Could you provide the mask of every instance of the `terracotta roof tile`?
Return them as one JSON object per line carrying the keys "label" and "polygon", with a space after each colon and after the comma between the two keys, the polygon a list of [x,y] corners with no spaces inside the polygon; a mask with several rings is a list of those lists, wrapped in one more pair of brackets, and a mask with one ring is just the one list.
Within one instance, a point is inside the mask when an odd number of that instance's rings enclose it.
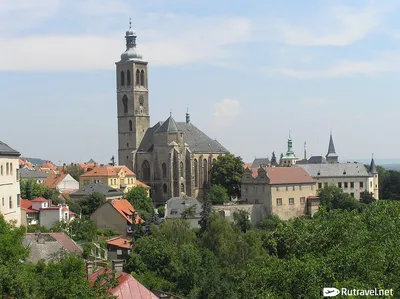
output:
{"label": "terracotta roof tile", "polygon": [[251,168],[252,167],[252,163],[245,163],[244,166],[245,170],[247,168]]}
{"label": "terracotta roof tile", "polygon": [[133,219],[135,219],[135,224],[143,223],[145,221],[144,220],[140,218],[135,210],[128,200],[124,199],[119,199],[121,200],[114,200],[112,201],[112,205],[129,223],[133,224]]}
{"label": "terracotta roof tile", "polygon": [[39,211],[37,210],[32,209],[32,204],[30,200],[26,200],[22,199],[20,201],[21,205],[21,209],[25,210],[27,214],[35,213],[39,213]]}
{"label": "terracotta roof tile", "polygon": [[48,202],[51,200],[48,200],[42,197],[38,197],[33,199],[32,198],[31,202]]}
{"label": "terracotta roof tile", "polygon": [[147,189],[150,189],[151,187],[142,182],[138,180],[136,180],[136,185],[139,186],[143,187]]}
{"label": "terracotta roof tile", "polygon": [[58,169],[57,166],[56,166],[50,162],[46,162],[39,168],[46,169],[56,170]]}
{"label": "terracotta roof tile", "polygon": [[128,240],[121,237],[117,237],[107,240],[107,244],[123,248],[130,248],[132,247],[132,243]]}
{"label": "terracotta roof tile", "polygon": [[124,171],[126,176],[135,176],[135,174],[127,167],[123,165],[124,166],[104,166],[98,167],[81,175],[81,177],[112,177],[117,176],[120,171],[122,170]]}
{"label": "terracotta roof tile", "polygon": [[61,174],[49,174],[46,179],[42,182],[42,185],[46,186],[51,189],[56,189],[57,185],[68,175],[64,173],[59,173]]}
{"label": "terracotta roof tile", "polygon": [[[290,184],[311,183],[317,182],[310,176],[308,174],[303,168],[297,167],[266,167],[267,175],[270,180],[270,184],[274,185],[285,184]],[[252,174],[255,179],[258,175],[258,168],[252,168]]]}

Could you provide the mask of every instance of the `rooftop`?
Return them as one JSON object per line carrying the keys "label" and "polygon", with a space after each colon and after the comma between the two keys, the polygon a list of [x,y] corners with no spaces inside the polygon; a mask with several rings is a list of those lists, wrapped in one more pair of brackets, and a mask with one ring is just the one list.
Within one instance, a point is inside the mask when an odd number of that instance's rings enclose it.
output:
{"label": "rooftop", "polygon": [[106,196],[121,196],[124,194],[122,190],[113,188],[101,182],[97,183],[92,182],[85,186],[81,189],[74,192],[69,195],[73,197],[76,196],[86,196],[90,195],[95,192],[100,193]]}
{"label": "rooftop", "polygon": [[[181,215],[184,210],[194,205],[196,205],[196,209],[195,218],[197,218],[201,217],[200,214],[202,210],[202,206],[198,200],[192,197],[171,197],[166,203],[166,218],[181,218]],[[172,214],[171,213],[172,209],[173,210],[177,212]]]}
{"label": "rooftop", "polygon": [[125,176],[135,176],[135,174],[127,167],[123,165],[121,166],[112,166],[106,165],[108,166],[104,166],[98,167],[81,175],[81,177],[116,177],[121,170],[125,172]]}
{"label": "rooftop", "polygon": [[111,203],[114,208],[130,223],[133,224],[133,220],[135,220],[135,224],[143,223],[144,221],[145,220],[141,219],[129,201],[125,199],[120,199],[118,200],[112,200]]}
{"label": "rooftop", "polygon": [[0,142],[0,156],[20,156],[20,153],[17,151],[8,146],[7,144],[1,141]]}
{"label": "rooftop", "polygon": [[132,247],[132,245],[131,241],[128,240],[121,237],[117,237],[107,240],[107,244],[110,245],[112,245],[118,247],[124,248],[128,248],[128,249]]}
{"label": "rooftop", "polygon": [[47,178],[42,182],[43,185],[51,189],[56,189],[56,188],[61,181],[68,175],[63,172],[59,174],[48,174]]}
{"label": "rooftop", "polygon": [[[270,180],[270,184],[274,185],[291,184],[308,184],[317,182],[305,171],[299,167],[267,167],[266,170],[267,176]],[[258,169],[252,168],[252,175],[255,179],[258,175]]]}
{"label": "rooftop", "polygon": [[295,169],[296,168],[301,168],[305,170],[310,176],[315,177],[341,177],[345,176],[352,177],[369,177],[370,175],[364,164],[358,163],[331,163],[329,164],[306,164],[296,165]]}

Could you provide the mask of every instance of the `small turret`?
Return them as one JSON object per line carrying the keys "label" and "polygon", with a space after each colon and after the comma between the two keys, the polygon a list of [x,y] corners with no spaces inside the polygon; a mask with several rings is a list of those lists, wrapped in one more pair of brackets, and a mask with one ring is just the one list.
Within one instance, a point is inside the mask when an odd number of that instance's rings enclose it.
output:
{"label": "small turret", "polygon": [[375,164],[375,162],[372,154],[372,157],[370,165],[369,172],[374,175],[377,174],[378,174],[377,168]]}

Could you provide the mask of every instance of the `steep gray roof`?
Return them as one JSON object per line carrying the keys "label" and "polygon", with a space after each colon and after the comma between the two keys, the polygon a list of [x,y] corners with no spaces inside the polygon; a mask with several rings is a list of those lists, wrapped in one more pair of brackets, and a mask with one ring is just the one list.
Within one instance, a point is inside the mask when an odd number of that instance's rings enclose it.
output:
{"label": "steep gray roof", "polygon": [[179,132],[180,130],[178,125],[172,117],[171,115],[158,129],[157,132]]}
{"label": "steep gray roof", "polygon": [[95,164],[96,162],[92,159],[91,159],[87,162],[85,163],[87,164]]}
{"label": "steep gray roof", "polygon": [[374,158],[372,158],[369,170],[371,174],[376,174],[378,173],[374,160]]}
{"label": "steep gray roof", "polygon": [[[181,215],[184,210],[194,205],[196,205],[196,211],[195,218],[201,218],[200,214],[202,210],[202,206],[198,200],[192,197],[186,197],[188,198],[180,197],[173,197],[166,202],[166,218],[181,218]],[[177,211],[177,213],[171,215],[171,210]]]}
{"label": "steep gray roof", "polygon": [[323,177],[369,177],[370,175],[364,164],[360,163],[337,163],[331,164],[305,164],[295,165],[296,167],[300,167],[304,169],[308,174],[314,178]]}
{"label": "steep gray roof", "polygon": [[332,134],[330,134],[330,139],[329,143],[327,156],[333,156],[333,157],[337,156],[335,149],[334,143],[333,140]]}
{"label": "steep gray roof", "polygon": [[88,196],[95,192],[100,193],[106,196],[106,197],[115,196],[121,196],[124,194],[121,190],[113,188],[107,185],[100,182],[101,183],[94,183],[92,182],[85,186],[80,190],[78,190],[70,194],[70,197],[79,196]]}
{"label": "steep gray roof", "polygon": [[0,157],[1,155],[8,156],[20,156],[20,153],[17,151],[13,149],[6,144],[4,142],[0,141]]}
{"label": "steep gray roof", "polygon": [[22,168],[21,170],[20,168],[20,175],[21,179],[36,179],[47,178],[49,174],[45,172],[42,171],[32,170],[26,168]]}
{"label": "steep gray roof", "polygon": [[252,164],[252,168],[259,168],[260,165],[267,166],[270,162],[271,161],[267,158],[255,158],[255,159]]}
{"label": "steep gray roof", "polygon": [[329,163],[326,160],[326,158],[322,156],[312,156],[308,159],[308,163],[311,164],[318,164]]}
{"label": "steep gray roof", "polygon": [[[177,125],[180,132],[184,133],[184,142],[188,144],[190,149],[194,153],[228,153],[229,151],[225,148],[216,140],[214,140],[209,137],[203,132],[192,124],[184,122],[178,122]],[[147,130],[141,142],[139,147],[138,152],[151,152],[153,149],[153,136],[156,131],[161,133],[161,127],[165,124],[159,121],[157,124]]]}

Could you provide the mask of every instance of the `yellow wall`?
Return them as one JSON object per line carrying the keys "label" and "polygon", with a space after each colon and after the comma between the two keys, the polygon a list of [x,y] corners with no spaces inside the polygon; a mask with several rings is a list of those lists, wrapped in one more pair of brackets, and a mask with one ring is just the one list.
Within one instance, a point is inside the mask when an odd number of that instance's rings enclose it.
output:
{"label": "yellow wall", "polygon": [[116,189],[121,189],[125,192],[127,192],[134,187],[136,187],[136,177],[134,176],[126,176],[126,177],[122,174],[117,175],[119,176],[105,177],[104,176],[98,177],[80,177],[80,186],[81,190],[82,188],[90,183],[95,182],[100,182],[109,186]]}

